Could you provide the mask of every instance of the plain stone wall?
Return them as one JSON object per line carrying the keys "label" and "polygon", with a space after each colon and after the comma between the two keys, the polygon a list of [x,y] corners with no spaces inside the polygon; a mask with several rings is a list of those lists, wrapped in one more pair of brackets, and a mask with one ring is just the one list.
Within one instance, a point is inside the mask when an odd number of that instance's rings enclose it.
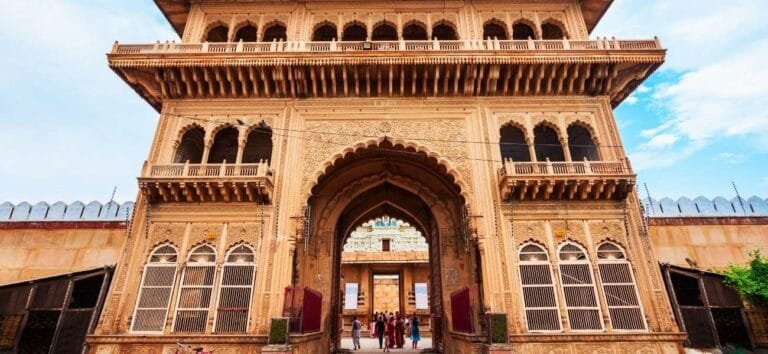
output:
{"label": "plain stone wall", "polygon": [[695,225],[690,221],[681,225],[652,225],[649,229],[649,235],[654,249],[659,261],[686,267],[692,266],[686,261],[686,257],[695,262],[700,269],[709,269],[716,270],[726,268],[730,263],[739,264],[744,264],[748,259],[750,252],[757,249],[761,250],[764,255],[768,255],[768,223],[755,225]]}
{"label": "plain stone wall", "polygon": [[125,230],[124,226],[117,228],[63,228],[56,227],[44,228],[0,228],[0,285],[73,272],[87,269],[116,264],[121,251],[125,237]]}

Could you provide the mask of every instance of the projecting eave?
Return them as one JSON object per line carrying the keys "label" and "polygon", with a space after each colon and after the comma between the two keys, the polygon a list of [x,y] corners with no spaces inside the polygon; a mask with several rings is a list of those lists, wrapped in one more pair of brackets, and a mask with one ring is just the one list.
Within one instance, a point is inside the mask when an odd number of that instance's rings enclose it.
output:
{"label": "projecting eave", "polygon": [[610,6],[613,2],[613,0],[581,0],[581,6],[582,12],[588,31],[591,33],[596,26],[604,15]]}
{"label": "projecting eave", "polygon": [[[182,36],[191,7],[190,0],[154,0],[156,4],[174,29],[180,37]],[[586,25],[589,32],[592,31],[611,5],[614,0],[581,0],[581,7]]]}
{"label": "projecting eave", "polygon": [[182,36],[191,7],[189,0],[154,0],[156,4],[174,29],[180,37]]}
{"label": "projecting eave", "polygon": [[619,104],[664,61],[665,51],[656,40],[599,40],[595,41],[479,41],[373,42],[371,50],[361,50],[363,42],[318,42],[248,43],[115,45],[108,57],[110,67],[156,109],[167,99],[266,98],[384,97],[549,96],[608,96],[614,108]]}

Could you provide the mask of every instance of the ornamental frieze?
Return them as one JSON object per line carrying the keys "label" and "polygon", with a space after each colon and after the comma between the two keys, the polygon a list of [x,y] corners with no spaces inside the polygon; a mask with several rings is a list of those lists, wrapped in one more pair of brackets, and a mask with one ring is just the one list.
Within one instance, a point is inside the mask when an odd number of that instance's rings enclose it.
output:
{"label": "ornamental frieze", "polygon": [[[471,175],[466,144],[460,142],[466,140],[466,125],[463,119],[444,119],[442,120],[393,120],[387,121],[377,120],[335,121],[308,121],[305,129],[304,156],[302,185],[304,186],[303,195],[308,195],[314,181],[320,174],[324,173],[325,163],[334,163],[330,159],[346,149],[354,147],[368,140],[372,143],[387,137],[390,142],[407,144],[425,148],[429,151],[438,154],[439,158],[449,161],[451,167],[455,168],[466,183],[467,193],[471,194]],[[343,132],[343,134],[337,134],[333,132]],[[365,143],[366,147],[373,144]]]}

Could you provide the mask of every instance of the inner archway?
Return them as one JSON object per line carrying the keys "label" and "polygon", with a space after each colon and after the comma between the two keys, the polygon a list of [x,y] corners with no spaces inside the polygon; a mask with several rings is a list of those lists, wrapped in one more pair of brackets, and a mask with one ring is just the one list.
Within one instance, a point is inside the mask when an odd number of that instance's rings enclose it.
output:
{"label": "inner archway", "polygon": [[[383,140],[348,152],[331,163],[312,189],[308,202],[309,216],[308,230],[303,241],[305,246],[296,248],[294,285],[311,288],[323,294],[322,323],[322,339],[328,343],[328,351],[332,353],[339,349],[342,333],[344,287],[342,281],[342,253],[345,243],[359,226],[371,220],[385,215],[408,223],[423,235],[428,246],[428,312],[429,324],[421,325],[430,328],[434,349],[439,351],[452,345],[453,337],[443,335],[456,326],[455,321],[461,322],[460,327],[480,331],[479,316],[471,316],[458,319],[452,318],[451,294],[480,288],[481,279],[477,259],[477,247],[468,234],[466,202],[462,182],[455,177],[457,173],[442,160],[418,148]],[[477,314],[482,307],[481,296],[472,296],[473,302],[459,305],[467,307],[467,313]]]}

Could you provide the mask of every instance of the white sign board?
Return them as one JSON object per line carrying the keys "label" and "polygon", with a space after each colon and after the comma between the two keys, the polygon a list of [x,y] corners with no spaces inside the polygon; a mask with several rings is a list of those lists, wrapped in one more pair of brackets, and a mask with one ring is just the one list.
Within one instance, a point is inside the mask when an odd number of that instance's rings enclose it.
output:
{"label": "white sign board", "polygon": [[358,283],[346,283],[345,292],[345,299],[344,310],[353,310],[357,309],[358,295]]}
{"label": "white sign board", "polygon": [[415,301],[415,305],[417,310],[424,310],[429,309],[428,304],[428,300],[427,283],[414,283]]}

